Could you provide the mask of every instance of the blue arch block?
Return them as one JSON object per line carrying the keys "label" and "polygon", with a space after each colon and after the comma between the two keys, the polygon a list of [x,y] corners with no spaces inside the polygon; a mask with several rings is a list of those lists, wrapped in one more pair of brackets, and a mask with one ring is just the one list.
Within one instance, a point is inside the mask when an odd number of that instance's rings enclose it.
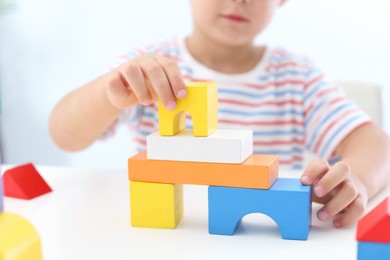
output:
{"label": "blue arch block", "polygon": [[245,215],[253,213],[262,213],[272,218],[277,224],[283,239],[306,240],[310,229],[311,219],[311,186],[303,186],[299,179],[279,178],[269,190],[256,189],[238,188],[227,187],[209,186],[208,190],[209,206],[209,234],[233,235],[241,220]]}

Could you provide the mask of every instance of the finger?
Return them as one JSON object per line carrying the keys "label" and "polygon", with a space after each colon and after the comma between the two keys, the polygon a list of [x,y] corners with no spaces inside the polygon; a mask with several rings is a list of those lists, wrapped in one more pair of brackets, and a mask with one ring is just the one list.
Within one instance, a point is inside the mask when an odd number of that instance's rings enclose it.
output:
{"label": "finger", "polygon": [[157,62],[161,65],[168,79],[173,92],[177,98],[184,98],[186,95],[186,88],[182,77],[181,72],[177,64],[174,60],[160,56],[156,58]]}
{"label": "finger", "polygon": [[332,166],[328,172],[316,183],[314,188],[313,189],[314,192],[317,197],[321,197],[327,194],[331,191],[337,186],[348,178],[350,174],[350,168],[348,164],[342,161],[341,161]]}
{"label": "finger", "polygon": [[132,90],[133,92],[136,96],[139,102],[140,103],[144,105],[149,105],[152,101],[152,97],[147,86],[146,85],[143,74],[141,68],[137,62],[131,60],[125,64],[119,67],[122,76]]}
{"label": "finger", "polygon": [[121,77],[121,73],[118,71],[119,72],[114,72],[109,74],[108,77],[108,89],[109,91],[115,98],[126,99],[131,95],[131,91],[129,90],[127,86],[127,82]]}
{"label": "finger", "polygon": [[364,214],[366,206],[364,199],[360,196],[358,196],[348,207],[346,211],[342,214],[338,215],[333,222],[333,225],[337,228],[344,227],[349,225],[355,222],[360,219],[360,217]]}
{"label": "finger", "polygon": [[145,81],[153,100],[157,100],[158,98],[158,96],[156,92],[153,88],[152,84],[150,82],[146,77],[145,80]]}
{"label": "finger", "polygon": [[125,84],[123,79],[120,76],[120,72],[116,72],[114,71],[108,75],[107,88],[107,96],[112,105],[120,109],[123,109],[137,103],[138,102],[136,97],[128,88]]}
{"label": "finger", "polygon": [[329,163],[325,160],[321,158],[317,158],[311,162],[305,170],[301,177],[301,180],[302,184],[306,185],[310,185],[314,183],[318,179],[329,171],[330,167],[329,168]]}
{"label": "finger", "polygon": [[317,197],[313,191],[312,201],[313,199],[313,203],[314,202],[321,204],[325,204],[327,203],[333,198],[340,188],[340,185],[327,194],[321,197]]}
{"label": "finger", "polygon": [[149,81],[151,85],[157,94],[161,101],[168,110],[172,110],[176,108],[176,99],[172,92],[171,86],[163,69],[159,63],[155,59],[147,58],[149,59],[144,59],[137,61],[140,65],[142,71]]}
{"label": "finger", "polygon": [[328,219],[333,217],[347,207],[353,201],[356,199],[359,193],[356,187],[351,181],[346,181],[348,182],[343,183],[340,189],[337,193],[323,208],[319,210],[317,214],[318,218],[322,221],[326,221]]}

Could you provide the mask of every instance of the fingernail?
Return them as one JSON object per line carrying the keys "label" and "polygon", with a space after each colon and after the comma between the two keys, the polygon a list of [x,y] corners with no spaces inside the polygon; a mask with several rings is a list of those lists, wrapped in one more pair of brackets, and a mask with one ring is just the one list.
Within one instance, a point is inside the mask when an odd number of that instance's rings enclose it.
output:
{"label": "fingernail", "polygon": [[177,92],[177,96],[178,98],[182,98],[186,96],[186,94],[187,94],[185,89],[182,89]]}
{"label": "fingernail", "polygon": [[174,101],[169,101],[166,106],[167,109],[170,110],[174,110],[176,107],[176,102]]}
{"label": "fingernail", "polygon": [[314,188],[314,190],[315,194],[319,197],[323,196],[324,192],[323,188],[320,186],[318,186]]}
{"label": "fingernail", "polygon": [[146,106],[150,104],[151,102],[151,100],[149,99],[145,100],[142,102],[143,103],[141,104]]}
{"label": "fingernail", "polygon": [[334,227],[338,228],[341,227],[341,222],[336,220],[333,222]]}
{"label": "fingernail", "polygon": [[308,176],[302,176],[301,178],[301,182],[305,184],[309,184],[310,182],[310,180]]}
{"label": "fingernail", "polygon": [[323,211],[319,211],[318,214],[318,218],[322,221],[326,221],[328,219],[329,215],[326,211],[322,210]]}

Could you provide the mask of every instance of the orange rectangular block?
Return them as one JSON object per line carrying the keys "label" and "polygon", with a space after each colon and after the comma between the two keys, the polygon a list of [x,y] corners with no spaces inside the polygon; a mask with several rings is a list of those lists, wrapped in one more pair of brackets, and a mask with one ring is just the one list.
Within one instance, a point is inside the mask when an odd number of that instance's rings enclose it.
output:
{"label": "orange rectangular block", "polygon": [[167,161],[163,160],[148,160],[146,156],[146,151],[144,151],[128,159],[128,164],[129,180],[136,181],[182,184],[192,184],[233,187],[265,189],[269,189],[278,177],[278,157],[274,155],[265,155],[253,154],[241,164],[206,163],[200,162]]}

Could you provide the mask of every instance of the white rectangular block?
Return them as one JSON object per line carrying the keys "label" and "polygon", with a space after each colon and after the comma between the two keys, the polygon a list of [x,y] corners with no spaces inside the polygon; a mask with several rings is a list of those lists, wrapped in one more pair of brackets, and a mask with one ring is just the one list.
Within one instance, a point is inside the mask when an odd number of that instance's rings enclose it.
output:
{"label": "white rectangular block", "polygon": [[217,129],[212,134],[207,137],[194,137],[193,134],[192,129],[185,129],[174,136],[160,136],[158,131],[155,132],[147,136],[147,159],[163,160],[182,161],[202,162],[225,163],[240,164],[250,156],[253,152],[253,132],[249,130],[237,130]]}

